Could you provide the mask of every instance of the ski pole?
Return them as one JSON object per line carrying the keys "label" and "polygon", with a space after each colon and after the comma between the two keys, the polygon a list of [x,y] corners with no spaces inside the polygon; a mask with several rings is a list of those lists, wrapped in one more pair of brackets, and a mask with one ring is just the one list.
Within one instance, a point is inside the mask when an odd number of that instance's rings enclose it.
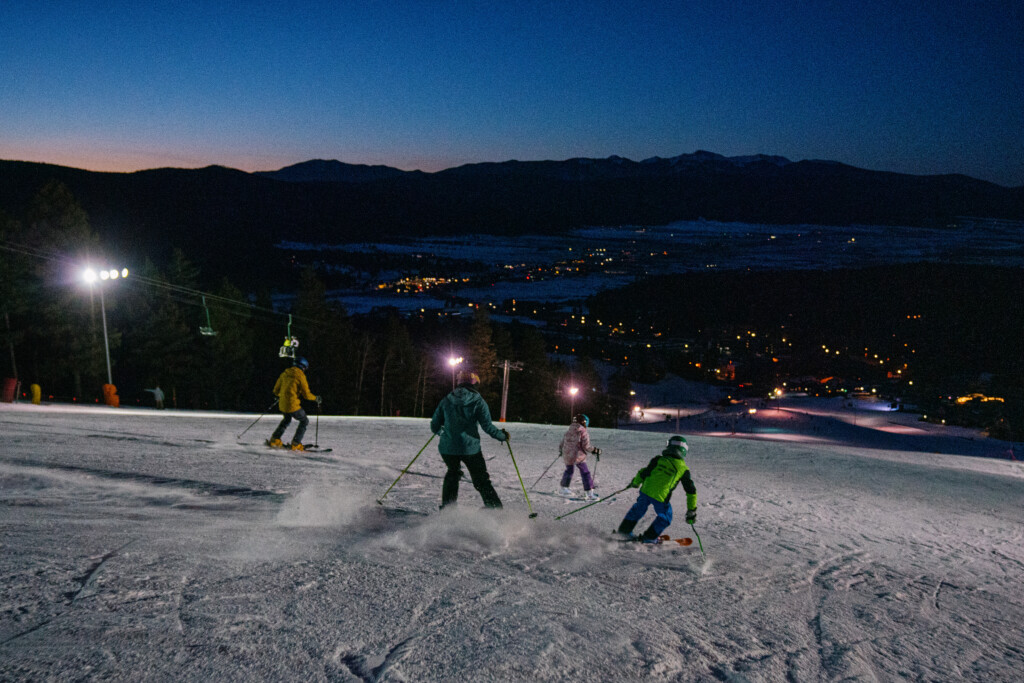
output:
{"label": "ski pole", "polygon": [[546,474],[555,463],[561,455],[556,455],[556,457],[548,467],[544,471],[533,484],[528,490],[533,490],[539,482]]}
{"label": "ski pole", "polygon": [[597,501],[592,502],[571,511],[563,515],[555,517],[555,520],[559,520],[563,518],[602,502],[608,502],[617,495],[624,492],[633,486],[628,486],[618,491],[614,492],[608,496]]}
{"label": "ski pole", "polygon": [[241,433],[237,435],[236,439],[239,439],[261,419],[270,410],[278,403],[278,399],[275,398],[274,402],[258,416],[256,420],[251,424]]}
{"label": "ski pole", "polygon": [[532,510],[532,506],[529,499],[526,488],[524,484],[513,454],[509,441],[506,438],[505,442],[519,479],[528,506],[530,518],[535,518],[539,515]]}
{"label": "ski pole", "polygon": [[321,401],[318,395],[316,403],[317,407],[317,411],[315,427],[315,435],[314,446],[319,448],[318,439],[318,427],[319,423],[320,409]]}
{"label": "ski pole", "polygon": [[437,434],[432,434],[428,440],[415,456],[383,494],[376,502],[382,505],[384,499],[390,491],[418,458],[426,448],[436,435]]}
{"label": "ski pole", "polygon": [[690,523],[691,528],[693,531],[698,541],[699,546],[703,559],[706,563],[706,556],[702,544],[700,537],[695,528],[693,523]]}

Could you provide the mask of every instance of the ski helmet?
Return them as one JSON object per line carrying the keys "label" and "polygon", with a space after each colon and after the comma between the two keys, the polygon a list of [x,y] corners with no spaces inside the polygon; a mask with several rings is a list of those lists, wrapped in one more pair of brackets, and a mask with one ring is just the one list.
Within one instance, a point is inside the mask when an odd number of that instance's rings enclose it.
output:
{"label": "ski helmet", "polygon": [[476,373],[465,371],[459,371],[457,375],[457,384],[469,384],[474,385],[479,384],[480,380],[478,375]]}
{"label": "ski helmet", "polygon": [[303,357],[299,357],[295,362],[295,365],[305,372],[309,367],[309,363],[307,359]]}
{"label": "ski helmet", "polygon": [[585,426],[585,427],[589,427],[589,417],[584,414],[579,414],[575,416],[574,421]]}
{"label": "ski helmet", "polygon": [[688,452],[688,446],[686,440],[683,436],[677,435],[671,436],[668,441],[668,447],[674,447],[682,449],[684,453]]}

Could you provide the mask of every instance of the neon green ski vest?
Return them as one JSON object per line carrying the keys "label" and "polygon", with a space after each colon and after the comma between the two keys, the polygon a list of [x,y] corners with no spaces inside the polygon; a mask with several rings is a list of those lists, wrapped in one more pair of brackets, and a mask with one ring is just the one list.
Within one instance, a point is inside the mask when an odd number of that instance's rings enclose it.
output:
{"label": "neon green ski vest", "polygon": [[[657,501],[662,502],[667,500],[675,488],[688,472],[688,467],[681,456],[681,448],[665,448],[661,456],[656,457],[647,467],[640,470],[634,478],[632,483],[639,486],[642,493]],[[696,493],[687,492],[687,509],[696,509]]]}

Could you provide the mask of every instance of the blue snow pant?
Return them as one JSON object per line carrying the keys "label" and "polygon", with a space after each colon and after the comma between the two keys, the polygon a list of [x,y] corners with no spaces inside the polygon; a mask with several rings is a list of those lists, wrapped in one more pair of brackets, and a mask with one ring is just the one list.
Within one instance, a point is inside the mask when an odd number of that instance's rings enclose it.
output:
{"label": "blue snow pant", "polygon": [[561,487],[569,487],[574,473],[574,468],[578,467],[583,484],[584,490],[589,491],[594,488],[594,484],[592,476],[585,462],[582,462],[575,465],[567,465],[565,470],[561,479]]}
{"label": "blue snow pant", "polygon": [[649,507],[653,506],[656,516],[647,530],[643,533],[643,537],[651,539],[656,538],[662,534],[672,522],[673,516],[672,506],[668,501],[660,502],[639,491],[637,500],[626,514],[618,529],[619,533],[631,533],[636,525],[643,517]]}
{"label": "blue snow pant", "polygon": [[302,443],[302,439],[309,424],[309,419],[304,410],[300,409],[291,413],[285,413],[280,423],[272,435],[272,439],[280,439],[293,418],[299,423],[297,427],[291,443],[296,444]]}

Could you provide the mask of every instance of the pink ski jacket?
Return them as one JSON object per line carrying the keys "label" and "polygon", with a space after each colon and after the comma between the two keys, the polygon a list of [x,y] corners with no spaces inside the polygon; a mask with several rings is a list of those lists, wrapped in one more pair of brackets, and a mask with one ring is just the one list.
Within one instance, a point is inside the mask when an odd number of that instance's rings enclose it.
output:
{"label": "pink ski jacket", "polygon": [[591,449],[590,439],[586,427],[578,423],[573,423],[568,429],[563,438],[559,447],[560,453],[566,466],[579,464],[585,461]]}

